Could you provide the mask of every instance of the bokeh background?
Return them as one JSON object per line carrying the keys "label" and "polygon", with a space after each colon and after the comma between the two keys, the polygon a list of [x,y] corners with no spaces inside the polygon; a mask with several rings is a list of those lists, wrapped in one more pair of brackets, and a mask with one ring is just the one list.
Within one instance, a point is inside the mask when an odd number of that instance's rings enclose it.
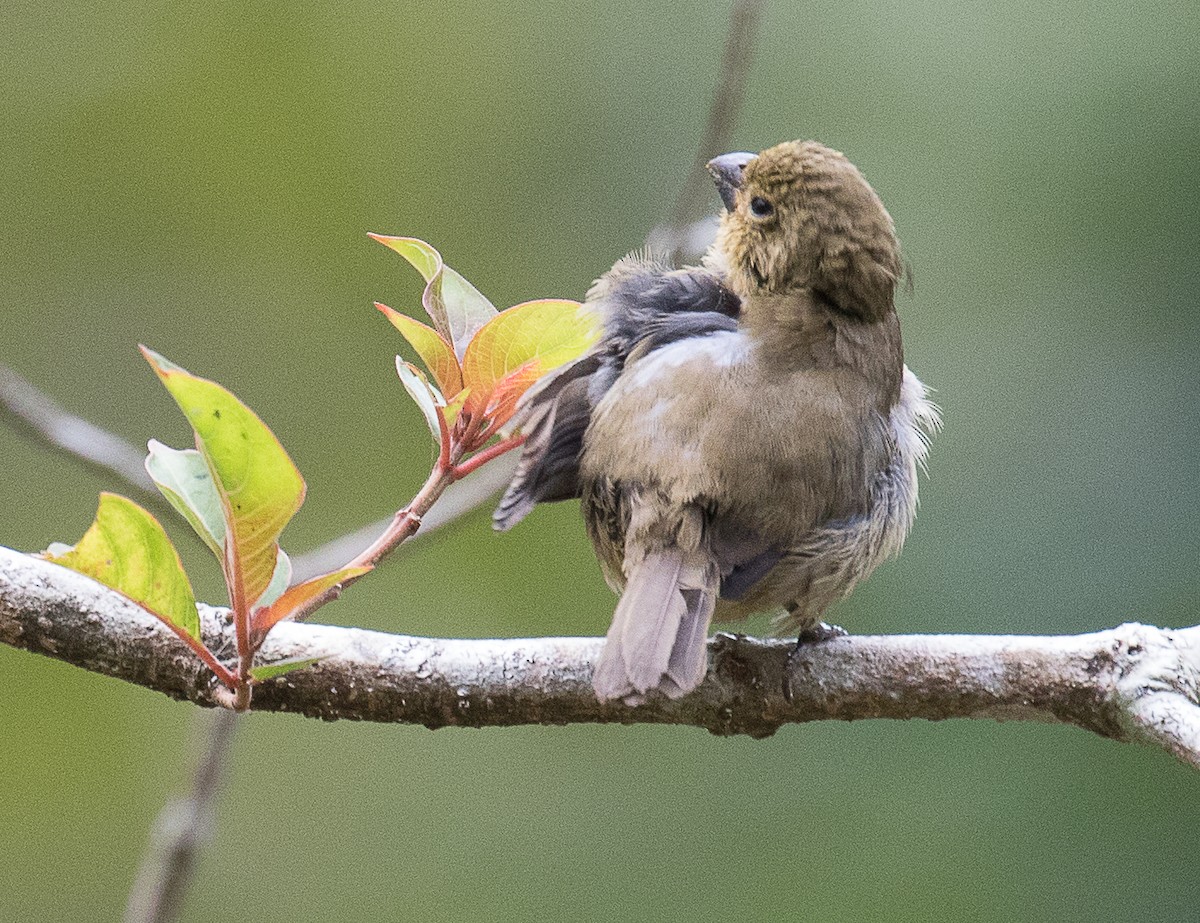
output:
{"label": "bokeh background", "polygon": [[[188,442],[184,422],[133,347],[139,340],[233,389],[275,429],[308,479],[310,499],[284,540],[297,553],[397,508],[423,481],[432,447],[391,366],[401,341],[369,303],[417,309],[419,277],[365,232],[421,235],[500,306],[542,296],[581,297],[591,279],[639,242],[675,200],[707,114],[728,17],[727,3],[613,2],[603,4],[127,3],[6,3],[0,14],[0,318],[0,357],[72,409],[135,441]],[[754,149],[791,137],[816,137],[849,153],[890,205],[915,274],[915,291],[900,302],[909,364],[936,389],[946,417],[910,545],[835,613],[854,632],[1081,632],[1135,619],[1172,626],[1196,623],[1200,496],[1197,144],[1200,140],[1199,6],[1186,0],[981,4],[821,0],[768,6],[733,146]],[[241,730],[215,836],[187,905],[189,922],[232,912],[262,920],[1195,920],[1200,900],[1200,782],[1162,752],[1113,744],[1074,729],[1026,724],[873,722],[792,727],[761,743],[663,727],[581,727],[442,732],[254,715]],[[166,797],[182,789],[202,728],[197,709],[27,653],[0,649],[0,920],[118,919],[151,823]],[[603,633],[614,601],[599,576],[573,505],[558,506],[497,537],[483,511],[411,547],[321,615],[340,623],[441,637]],[[80,536],[101,490],[120,486],[0,425],[0,543],[28,550]],[[221,600],[214,566],[172,522],[203,599]]]}

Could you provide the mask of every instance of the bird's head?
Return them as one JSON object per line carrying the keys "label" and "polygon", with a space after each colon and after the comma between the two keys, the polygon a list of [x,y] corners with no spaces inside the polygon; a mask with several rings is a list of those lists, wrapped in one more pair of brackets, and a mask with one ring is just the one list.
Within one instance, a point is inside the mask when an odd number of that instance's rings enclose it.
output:
{"label": "bird's head", "polygon": [[870,321],[881,319],[893,309],[893,295],[903,268],[893,223],[877,194],[844,155],[813,141],[785,142],[758,154],[734,153],[715,158],[707,164],[726,208],[714,248],[719,262],[726,269],[728,285],[741,297],[806,289],[838,311]]}

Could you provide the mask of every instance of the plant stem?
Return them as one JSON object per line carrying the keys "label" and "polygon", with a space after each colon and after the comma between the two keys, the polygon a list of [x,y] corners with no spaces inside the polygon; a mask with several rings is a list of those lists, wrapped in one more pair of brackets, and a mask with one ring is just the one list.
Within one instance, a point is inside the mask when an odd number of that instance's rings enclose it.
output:
{"label": "plant stem", "polygon": [[526,435],[516,435],[497,443],[489,448],[479,452],[470,458],[456,466],[453,471],[455,480],[461,479],[488,462],[521,445],[526,441]]}
{"label": "plant stem", "polygon": [[[372,544],[343,566],[347,568],[358,567],[373,568],[401,544],[415,535],[420,528],[424,517],[447,488],[489,461],[522,444],[525,436],[513,436],[463,461],[464,447],[472,431],[470,424],[461,438],[450,440],[445,430],[445,420],[439,409],[439,419],[442,423],[444,437],[438,460],[425,483],[408,505],[396,513],[388,527]],[[344,589],[365,575],[365,573],[350,577],[309,600],[289,618],[294,621],[302,621],[322,606],[338,597]]]}
{"label": "plant stem", "polygon": [[[454,461],[461,451],[445,452],[449,459],[449,464],[443,465],[440,458],[425,483],[407,506],[396,513],[388,527],[372,544],[343,567],[373,567],[419,530],[423,517],[446,489],[455,482]],[[302,621],[322,606],[338,597],[345,588],[366,574],[359,574],[333,586],[311,599],[291,616],[291,620]]]}
{"label": "plant stem", "polygon": [[212,838],[214,808],[222,787],[222,780],[237,723],[237,715],[220,709],[203,716],[208,726],[205,749],[198,759],[191,790],[186,796],[172,799],[164,806],[153,827],[151,839],[129,897],[124,923],[168,923],[178,918],[200,854]]}

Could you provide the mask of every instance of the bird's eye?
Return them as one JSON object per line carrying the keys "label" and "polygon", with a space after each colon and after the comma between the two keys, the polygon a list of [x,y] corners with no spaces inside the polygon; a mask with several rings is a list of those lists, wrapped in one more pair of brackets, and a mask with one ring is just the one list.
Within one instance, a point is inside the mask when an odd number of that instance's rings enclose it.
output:
{"label": "bird's eye", "polygon": [[749,204],[750,211],[757,217],[763,218],[773,214],[773,205],[764,198],[756,196],[752,198]]}

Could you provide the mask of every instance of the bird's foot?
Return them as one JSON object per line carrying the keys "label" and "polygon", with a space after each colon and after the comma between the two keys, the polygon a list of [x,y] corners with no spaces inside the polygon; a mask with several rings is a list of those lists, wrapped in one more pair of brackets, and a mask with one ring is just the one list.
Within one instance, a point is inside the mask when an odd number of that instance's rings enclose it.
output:
{"label": "bird's foot", "polygon": [[783,683],[783,693],[785,700],[791,703],[793,699],[792,677],[797,671],[796,662],[803,649],[807,646],[824,642],[837,638],[848,636],[849,632],[839,626],[823,622],[818,622],[813,625],[806,627],[799,633],[796,644],[790,653],[785,664]]}
{"label": "bird's foot", "polygon": [[797,648],[810,644],[815,644],[837,638],[848,636],[849,632],[840,626],[822,622],[818,622],[813,625],[806,627],[800,631],[797,640]]}

